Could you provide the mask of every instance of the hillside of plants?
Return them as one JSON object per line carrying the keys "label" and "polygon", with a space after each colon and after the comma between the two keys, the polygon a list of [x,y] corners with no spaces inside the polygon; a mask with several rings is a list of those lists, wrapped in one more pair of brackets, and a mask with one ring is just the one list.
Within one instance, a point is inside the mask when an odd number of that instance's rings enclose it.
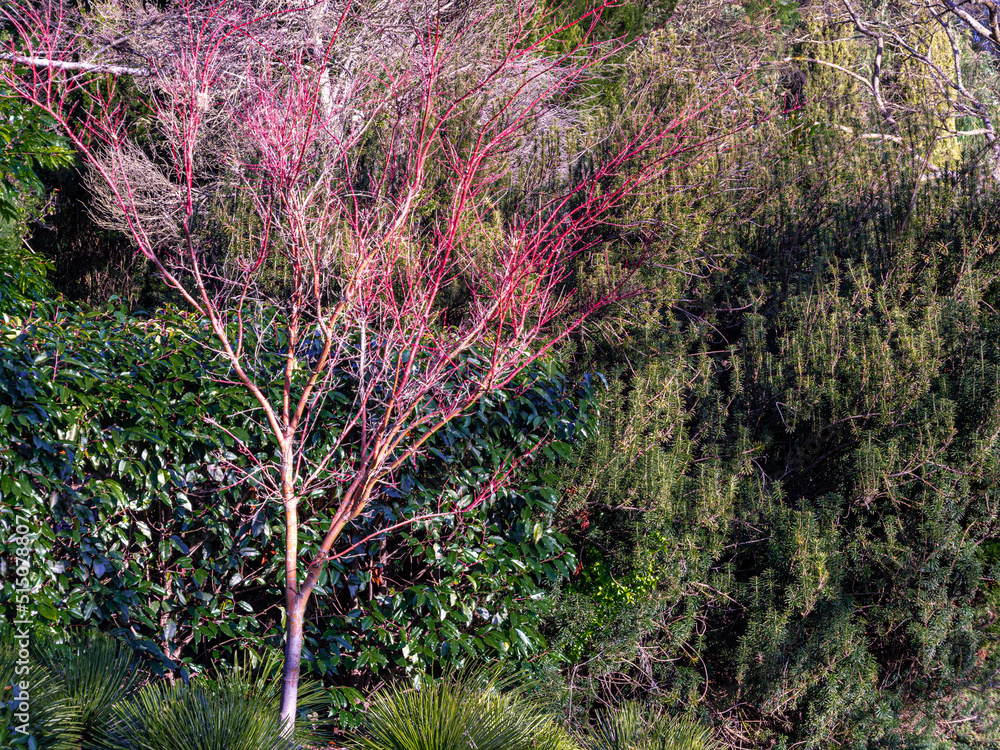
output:
{"label": "hillside of plants", "polygon": [[1000,277],[1000,27],[994,3],[941,0],[648,0],[607,3],[452,0],[61,2],[30,0],[0,10],[0,749],[65,750],[828,750],[987,750],[1000,748]]}

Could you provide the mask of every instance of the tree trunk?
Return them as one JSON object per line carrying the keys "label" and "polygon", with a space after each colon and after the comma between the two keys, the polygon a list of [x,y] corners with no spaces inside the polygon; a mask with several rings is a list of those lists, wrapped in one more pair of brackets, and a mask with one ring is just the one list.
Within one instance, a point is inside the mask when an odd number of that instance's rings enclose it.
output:
{"label": "tree trunk", "polygon": [[297,499],[294,492],[294,457],[291,438],[286,434],[281,444],[281,492],[285,515],[285,570],[286,634],[280,714],[282,731],[292,737],[297,709],[297,697],[303,641],[304,615],[308,593],[300,591],[297,574],[298,558],[298,530]]}
{"label": "tree trunk", "polygon": [[300,676],[301,656],[303,645],[304,617],[307,595],[300,596],[296,594],[287,600],[286,605],[288,616],[286,634],[280,714],[282,729],[291,736],[294,728],[297,706],[297,694]]}

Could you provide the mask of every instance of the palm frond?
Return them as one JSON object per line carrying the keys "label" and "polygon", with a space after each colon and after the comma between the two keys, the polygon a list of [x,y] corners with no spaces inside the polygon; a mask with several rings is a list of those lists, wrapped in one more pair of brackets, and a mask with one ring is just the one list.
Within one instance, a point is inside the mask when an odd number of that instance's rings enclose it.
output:
{"label": "palm frond", "polygon": [[419,688],[396,687],[376,694],[371,700],[362,732],[351,739],[350,744],[356,750],[575,750],[576,745],[565,730],[508,681],[480,672],[471,672],[464,675],[447,675],[443,678],[426,680]]}
{"label": "palm frond", "polygon": [[[263,710],[278,716],[282,682],[282,659],[279,653],[272,651],[266,654],[258,664],[254,665],[249,654],[237,656],[232,665],[223,669],[213,678],[203,678],[199,684],[206,692],[243,697],[260,705]],[[318,716],[329,704],[329,695],[320,683],[306,679],[300,679],[297,701],[298,716],[295,728],[295,741],[304,744],[317,744],[329,738],[318,726],[318,722],[310,720],[310,716]]]}
{"label": "palm frond", "polygon": [[282,736],[278,713],[273,707],[238,690],[228,690],[218,684],[202,687],[175,682],[174,685],[156,684],[148,685],[132,700],[116,706],[115,711],[119,724],[118,746],[132,750],[295,750],[298,746],[291,739]]}
{"label": "palm frond", "polygon": [[114,718],[112,706],[136,694],[146,679],[139,659],[128,645],[97,631],[89,631],[58,637],[40,636],[32,642],[32,657],[42,667],[58,679],[63,697],[74,713],[80,728],[80,743],[83,748],[100,748],[114,731]]}
{"label": "palm frond", "polygon": [[[19,736],[25,737],[20,730],[27,723],[28,735],[38,750],[75,750],[80,747],[81,733],[78,712],[66,695],[61,680],[30,657],[25,665],[19,642],[14,640],[12,632],[7,632],[0,640],[0,747],[12,746]],[[22,684],[28,688],[30,720],[26,723],[18,717]]]}
{"label": "palm frond", "polygon": [[631,702],[624,704],[615,711],[602,713],[597,720],[596,727],[582,739],[585,750],[722,750],[721,745],[715,740],[710,731],[691,721],[669,716],[655,711],[645,709],[638,703]]}

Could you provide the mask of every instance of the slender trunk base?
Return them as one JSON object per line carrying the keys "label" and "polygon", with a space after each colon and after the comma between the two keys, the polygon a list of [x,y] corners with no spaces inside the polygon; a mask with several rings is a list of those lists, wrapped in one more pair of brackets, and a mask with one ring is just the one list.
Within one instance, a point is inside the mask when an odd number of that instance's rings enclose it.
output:
{"label": "slender trunk base", "polygon": [[282,731],[291,736],[293,732],[297,709],[297,694],[300,676],[305,602],[304,598],[295,597],[295,601],[289,603],[283,673],[280,712]]}

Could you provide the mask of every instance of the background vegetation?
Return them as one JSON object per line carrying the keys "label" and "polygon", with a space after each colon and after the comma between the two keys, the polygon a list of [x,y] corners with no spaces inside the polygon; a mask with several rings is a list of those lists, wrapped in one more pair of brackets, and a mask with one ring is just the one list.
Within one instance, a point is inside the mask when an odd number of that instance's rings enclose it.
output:
{"label": "background vegetation", "polygon": [[[608,14],[606,34],[639,39],[575,107],[598,137],[622,113],[683,103],[708,68],[732,73],[732,92],[709,107],[697,127],[719,147],[686,160],[620,212],[619,236],[607,230],[567,283],[587,292],[626,272],[621,234],[640,233],[650,254],[638,277],[643,292],[605,311],[547,361],[440,434],[380,506],[350,530],[354,539],[435,508],[490,476],[506,473],[505,491],[483,509],[381,534],[329,569],[309,614],[305,663],[329,704],[318,710],[329,729],[356,727],[369,700],[376,709],[372,750],[416,703],[370,697],[388,684],[437,685],[420,700],[445,700],[441,672],[492,661],[534,676],[532,692],[590,748],[624,748],[629,731],[743,748],[990,748],[1000,743],[1000,708],[994,687],[1000,663],[1000,519],[996,489],[1000,464],[1000,202],[991,147],[967,114],[945,109],[925,60],[890,42],[882,64],[884,106],[849,72],[869,70],[875,53],[839,4],[693,2],[630,4]],[[45,122],[25,111],[25,147],[0,166],[19,189],[0,241],[0,524],[8,537],[14,514],[32,529],[31,585],[39,629],[57,640],[87,628],[113,634],[130,646],[172,705],[188,700],[177,685],[246,654],[257,669],[281,646],[280,514],[238,479],[269,446],[249,425],[222,430],[218,417],[250,413],[247,397],[197,343],[207,333],[153,282],[122,238],[89,223],[86,191]],[[971,37],[958,52],[977,97],[994,107],[996,62],[989,40]],[[902,11],[871,4],[868,28],[934,34]],[[0,608],[13,620],[13,546],[0,539]],[[732,133],[735,110],[754,111],[753,127]],[[571,741],[540,717],[552,748]],[[656,96],[632,97],[640,82],[657,81]],[[931,62],[952,51],[927,43]]]}

